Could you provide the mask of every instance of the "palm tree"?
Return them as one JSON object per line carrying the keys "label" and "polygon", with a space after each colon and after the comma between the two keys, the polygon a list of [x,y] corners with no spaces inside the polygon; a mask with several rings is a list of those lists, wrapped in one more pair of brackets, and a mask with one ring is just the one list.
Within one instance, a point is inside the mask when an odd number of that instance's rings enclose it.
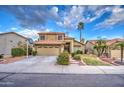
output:
{"label": "palm tree", "polygon": [[80,43],[82,39],[82,31],[84,28],[84,23],[83,22],[79,22],[78,25],[78,29],[80,32]]}
{"label": "palm tree", "polygon": [[120,46],[121,51],[120,49],[121,53],[121,62],[123,62],[123,57],[124,53],[123,55],[124,47],[124,41],[119,42],[116,46]]}

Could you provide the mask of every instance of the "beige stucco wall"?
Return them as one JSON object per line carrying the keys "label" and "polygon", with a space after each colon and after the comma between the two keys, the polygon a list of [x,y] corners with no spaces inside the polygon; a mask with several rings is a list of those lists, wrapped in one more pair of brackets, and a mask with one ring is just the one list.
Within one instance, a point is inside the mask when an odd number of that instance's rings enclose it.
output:
{"label": "beige stucco wall", "polygon": [[48,40],[57,40],[57,35],[45,35],[45,39]]}
{"label": "beige stucco wall", "polygon": [[26,39],[21,37],[22,36],[19,36],[15,34],[9,33],[11,34],[8,34],[0,35],[0,54],[4,54],[6,56],[11,56],[11,49],[15,47],[17,47],[19,41],[24,42],[26,42]]}
{"label": "beige stucco wall", "polygon": [[[111,58],[115,57],[116,58],[120,58],[121,56],[121,51],[119,50],[110,50],[111,54],[110,52],[111,56]],[[123,56],[124,56],[124,55],[123,54]]]}
{"label": "beige stucco wall", "polygon": [[[58,40],[58,35],[60,34],[56,35],[45,35],[45,40]],[[64,40],[64,35],[62,35],[63,37]]]}
{"label": "beige stucco wall", "polygon": [[6,50],[6,37],[2,35],[0,35],[0,54],[4,54]]}

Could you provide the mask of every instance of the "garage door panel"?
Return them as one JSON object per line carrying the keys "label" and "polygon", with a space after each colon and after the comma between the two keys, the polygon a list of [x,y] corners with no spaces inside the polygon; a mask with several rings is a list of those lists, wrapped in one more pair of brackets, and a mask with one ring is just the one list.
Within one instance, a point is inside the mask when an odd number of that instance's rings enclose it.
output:
{"label": "garage door panel", "polygon": [[44,56],[48,56],[59,55],[59,48],[54,48],[56,47],[52,48],[39,48],[37,49],[38,55]]}

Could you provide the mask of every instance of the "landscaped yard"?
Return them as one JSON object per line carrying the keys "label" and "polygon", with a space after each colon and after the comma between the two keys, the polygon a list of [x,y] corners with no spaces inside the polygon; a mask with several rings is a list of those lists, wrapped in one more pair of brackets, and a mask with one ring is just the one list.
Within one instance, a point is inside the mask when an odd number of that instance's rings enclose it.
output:
{"label": "landscaped yard", "polygon": [[0,64],[6,64],[15,62],[21,60],[25,58],[25,56],[20,56],[22,57],[10,57],[2,59],[1,58]]}
{"label": "landscaped yard", "polygon": [[97,66],[110,66],[110,64],[105,63],[98,59],[97,56],[93,55],[81,55],[81,59],[88,65]]}

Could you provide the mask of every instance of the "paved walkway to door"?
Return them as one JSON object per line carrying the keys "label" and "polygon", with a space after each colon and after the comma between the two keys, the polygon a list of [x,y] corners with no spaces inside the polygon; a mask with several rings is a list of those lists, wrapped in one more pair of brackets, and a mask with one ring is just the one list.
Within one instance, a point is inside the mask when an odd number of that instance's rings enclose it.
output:
{"label": "paved walkway to door", "polygon": [[6,64],[0,64],[0,72],[11,73],[56,73],[67,74],[65,73],[70,74],[124,74],[124,66],[85,66],[76,64],[72,64],[68,66],[64,66],[58,65],[56,63],[56,58],[58,57],[54,56],[35,56],[37,57],[32,57],[28,59],[24,59],[20,61],[14,63]]}

